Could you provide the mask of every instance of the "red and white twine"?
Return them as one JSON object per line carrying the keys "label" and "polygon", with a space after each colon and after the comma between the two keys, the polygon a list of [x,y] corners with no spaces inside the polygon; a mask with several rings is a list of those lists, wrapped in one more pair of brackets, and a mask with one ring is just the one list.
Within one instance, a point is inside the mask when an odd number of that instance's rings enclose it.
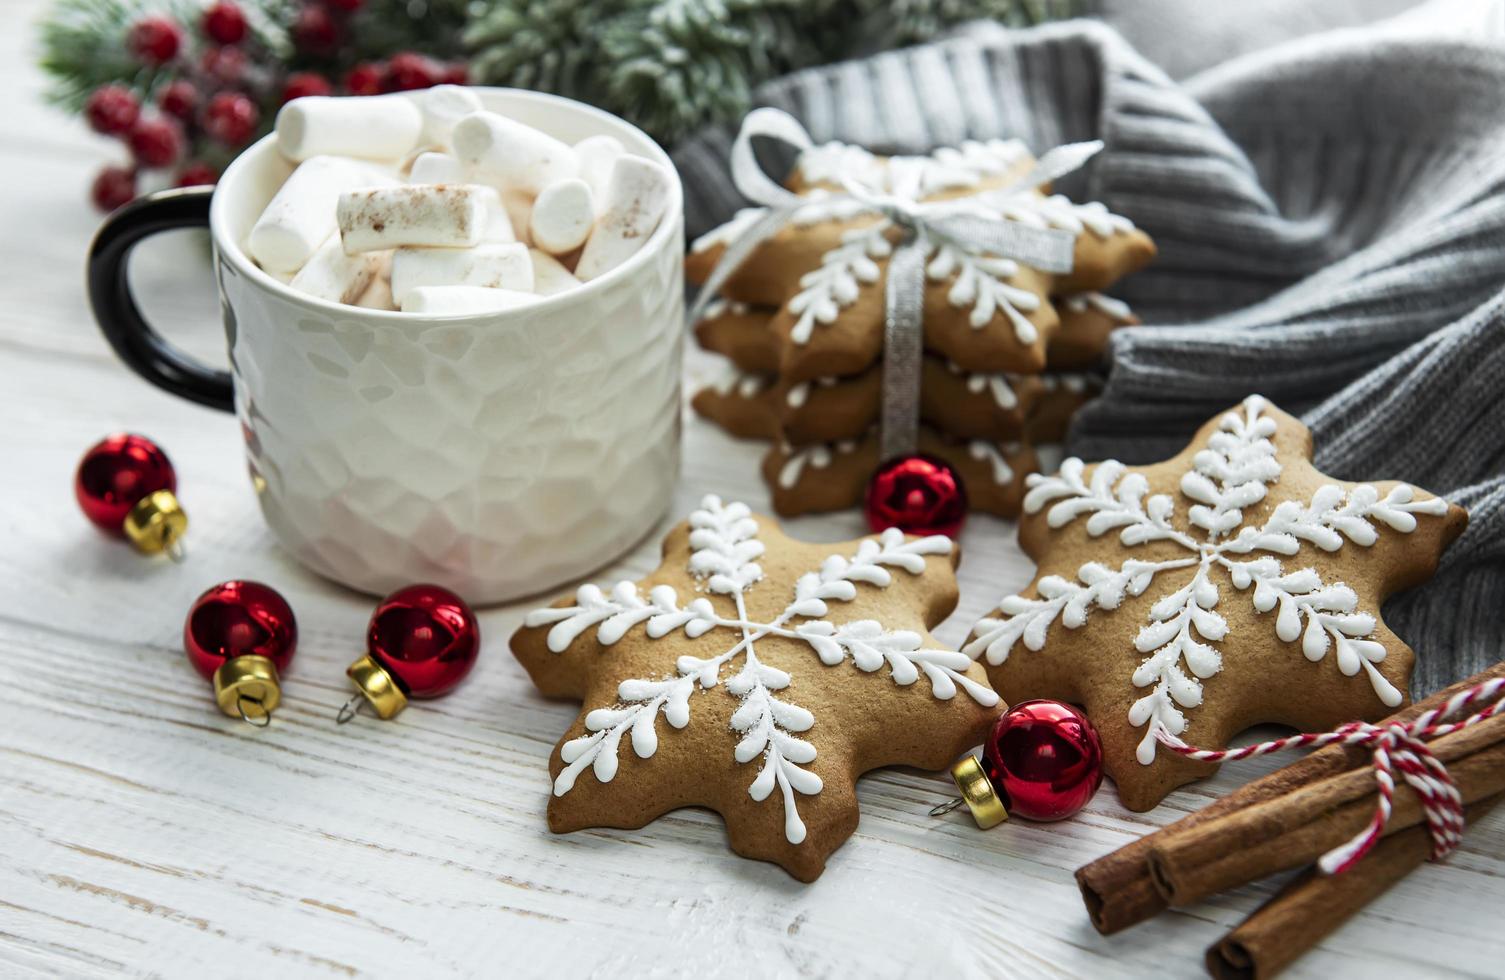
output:
{"label": "red and white twine", "polygon": [[[1505,677],[1466,688],[1438,707],[1422,713],[1412,721],[1377,724],[1353,721],[1327,733],[1305,733],[1234,749],[1212,750],[1190,746],[1163,730],[1156,732],[1160,742],[1176,753],[1195,760],[1217,763],[1239,760],[1296,748],[1319,748],[1328,744],[1358,745],[1371,749],[1378,794],[1377,807],[1369,824],[1350,841],[1324,854],[1317,865],[1324,874],[1339,874],[1356,864],[1380,841],[1392,812],[1396,770],[1418,795],[1433,842],[1431,860],[1444,858],[1459,846],[1465,822],[1463,802],[1453,778],[1429,748],[1426,741],[1475,725],[1505,710]],[[1459,721],[1443,722],[1482,702],[1493,702]]]}

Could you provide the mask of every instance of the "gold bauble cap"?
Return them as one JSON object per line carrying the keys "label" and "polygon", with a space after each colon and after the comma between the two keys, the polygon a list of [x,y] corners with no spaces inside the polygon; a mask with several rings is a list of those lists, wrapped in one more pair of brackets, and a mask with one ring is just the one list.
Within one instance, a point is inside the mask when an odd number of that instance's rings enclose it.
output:
{"label": "gold bauble cap", "polygon": [[382,720],[390,719],[406,707],[408,699],[397,683],[396,679],[371,656],[367,654],[351,664],[347,670],[347,674],[378,716]]}
{"label": "gold bauble cap", "polygon": [[252,724],[264,727],[269,723],[271,713],[280,703],[280,681],[276,667],[270,659],[259,655],[249,654],[227,659],[215,672],[212,681],[216,700],[223,712],[232,717],[239,717]]}
{"label": "gold bauble cap", "polygon": [[139,500],[128,513],[123,525],[125,535],[138,550],[146,554],[157,554],[166,551],[171,555],[178,551],[178,543],[188,527],[188,518],[174,493],[168,490],[158,490]]}
{"label": "gold bauble cap", "polygon": [[1009,819],[1003,802],[988,779],[985,770],[976,756],[969,755],[951,767],[950,773],[962,797],[980,828],[988,829]]}

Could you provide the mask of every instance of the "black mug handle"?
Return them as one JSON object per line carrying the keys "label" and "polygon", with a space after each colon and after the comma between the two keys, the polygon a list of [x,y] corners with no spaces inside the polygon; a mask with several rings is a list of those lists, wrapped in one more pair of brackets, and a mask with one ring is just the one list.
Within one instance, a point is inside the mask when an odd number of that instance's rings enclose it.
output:
{"label": "black mug handle", "polygon": [[90,247],[87,270],[88,295],[99,328],[120,358],[135,372],[162,389],[201,404],[225,411],[234,411],[233,386],[229,373],[204,366],[170,346],[143,317],[132,295],[127,278],[127,260],[137,243],[159,232],[188,227],[208,227],[213,188],[209,185],[159,191],[142,197],[116,210],[103,222]]}

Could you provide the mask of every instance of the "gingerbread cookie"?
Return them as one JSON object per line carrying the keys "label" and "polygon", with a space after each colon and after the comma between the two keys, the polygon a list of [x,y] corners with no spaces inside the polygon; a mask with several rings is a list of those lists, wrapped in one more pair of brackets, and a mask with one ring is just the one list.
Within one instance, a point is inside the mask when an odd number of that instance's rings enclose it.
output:
{"label": "gingerbread cookie", "polygon": [[713,422],[735,438],[778,439],[780,435],[777,410],[779,391],[766,376],[741,372],[729,367],[711,384],[697,391],[691,398],[691,406],[701,416]]}
{"label": "gingerbread cookie", "polygon": [[[784,516],[826,512],[856,506],[862,502],[870,477],[881,461],[878,432],[872,429],[860,439],[800,447],[775,444],[764,457],[761,471],[770,491],[775,511]],[[1032,447],[1019,443],[995,443],[982,440],[954,440],[923,426],[919,431],[918,450],[945,460],[961,474],[972,510],[1011,518],[1018,515],[1025,490],[1025,477],[1038,467]]]}
{"label": "gingerbread cookie", "polygon": [[1112,332],[1124,326],[1138,325],[1140,321],[1126,303],[1098,292],[1084,292],[1055,297],[1054,301],[1060,319],[1060,325],[1047,352],[1047,369],[1054,371],[1075,370],[1093,366],[1101,361]]}
{"label": "gingerbread cookie", "polygon": [[[829,195],[810,168],[831,150],[822,147],[805,154],[800,166],[812,202],[775,235],[760,244],[728,279],[722,289],[730,300],[779,307],[770,327],[780,346],[778,373],[789,383],[861,372],[882,356],[885,300],[882,285],[886,264],[900,233],[896,225],[858,202]],[[1048,297],[1059,281],[1072,291],[1101,288],[1143,265],[1155,254],[1152,242],[1126,220],[1095,204],[1080,205],[1028,189],[988,202],[987,213],[1036,227],[1064,229],[1076,234],[1075,268],[1060,279],[997,256],[973,255],[944,244],[933,246],[926,264],[925,345],[970,371],[1034,373],[1044,369],[1046,350],[1060,320]],[[1013,172],[1028,165],[1013,149],[974,143],[969,151],[912,158],[877,158],[869,165],[848,167],[844,178],[871,193],[912,201],[955,199],[1001,188]],[[703,281],[728,246],[764,213],[754,207],[694,242],[685,267],[691,281]],[[840,159],[860,158],[862,151],[845,148]]]}
{"label": "gingerbread cookie", "polygon": [[1003,599],[998,617],[980,620],[965,651],[986,664],[996,690],[1013,701],[1045,696],[1084,705],[1103,738],[1106,770],[1130,810],[1149,810],[1174,788],[1208,774],[1212,767],[1177,756],[1159,745],[1160,732],[1200,747],[1217,748],[1252,724],[1277,723],[1305,730],[1326,730],[1353,719],[1376,720],[1404,702],[1414,655],[1378,618],[1385,597],[1425,580],[1468,521],[1465,510],[1402,483],[1357,484],[1330,479],[1311,466],[1311,433],[1300,423],[1256,395],[1206,424],[1186,450],[1166,462],[1133,469],[1112,461],[1089,466],[1069,458],[1055,476],[1031,476],[1020,528],[1020,545],[1039,564],[1037,579],[1023,593]]}
{"label": "gingerbread cookie", "polygon": [[732,849],[743,856],[776,862],[802,882],[818,878],[828,857],[857,827],[856,777],[876,767],[903,764],[938,770],[982,739],[1000,705],[978,664],[937,644],[928,633],[957,603],[954,543],[943,537],[910,538],[895,530],[844,544],[812,545],[785,537],[774,522],[710,496],[665,538],[662,565],[642,582],[621,582],[607,591],[588,584],[550,607],[530,613],[511,641],[513,651],[544,695],[582,700],[584,708],[551,756],[550,830],[564,832],[590,827],[638,828],[679,807],[705,806],[722,815]]}
{"label": "gingerbread cookie", "polygon": [[694,327],[697,342],[703,349],[726,356],[736,367],[745,372],[770,375],[777,372],[779,359],[778,347],[773,341],[767,325],[774,312],[767,308],[755,308],[739,302],[721,300],[712,303]]}

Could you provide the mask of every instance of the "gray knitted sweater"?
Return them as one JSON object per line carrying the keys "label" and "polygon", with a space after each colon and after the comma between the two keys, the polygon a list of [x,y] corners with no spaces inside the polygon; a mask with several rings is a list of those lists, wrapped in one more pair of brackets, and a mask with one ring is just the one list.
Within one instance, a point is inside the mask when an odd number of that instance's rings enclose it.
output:
{"label": "gray knitted sweater", "polygon": [[[1019,136],[1035,149],[1096,137],[1107,145],[1085,170],[1060,183],[1064,193],[1103,201],[1150,232],[1161,249],[1157,261],[1116,289],[1147,325],[1115,334],[1104,396],[1079,414],[1069,449],[1084,457],[1146,462],[1172,455],[1205,419],[1249,393],[1263,393],[1312,427],[1318,467],[1339,478],[1408,480],[1468,507],[1472,521],[1432,582],[1385,605],[1386,620],[1419,654],[1413,690],[1427,693],[1505,657],[1505,166],[1505,51],[1483,44],[1410,38],[1383,28],[1332,32],[1249,55],[1177,85],[1102,24],[1075,21],[1016,33],[985,25],[951,40],[789,76],[760,90],[758,102],[787,109],[802,120],[816,140],[841,139],[882,151],[921,152],[968,138]],[[674,153],[686,180],[689,231],[698,233],[725,219],[741,202],[726,173],[730,130],[700,133]]]}

